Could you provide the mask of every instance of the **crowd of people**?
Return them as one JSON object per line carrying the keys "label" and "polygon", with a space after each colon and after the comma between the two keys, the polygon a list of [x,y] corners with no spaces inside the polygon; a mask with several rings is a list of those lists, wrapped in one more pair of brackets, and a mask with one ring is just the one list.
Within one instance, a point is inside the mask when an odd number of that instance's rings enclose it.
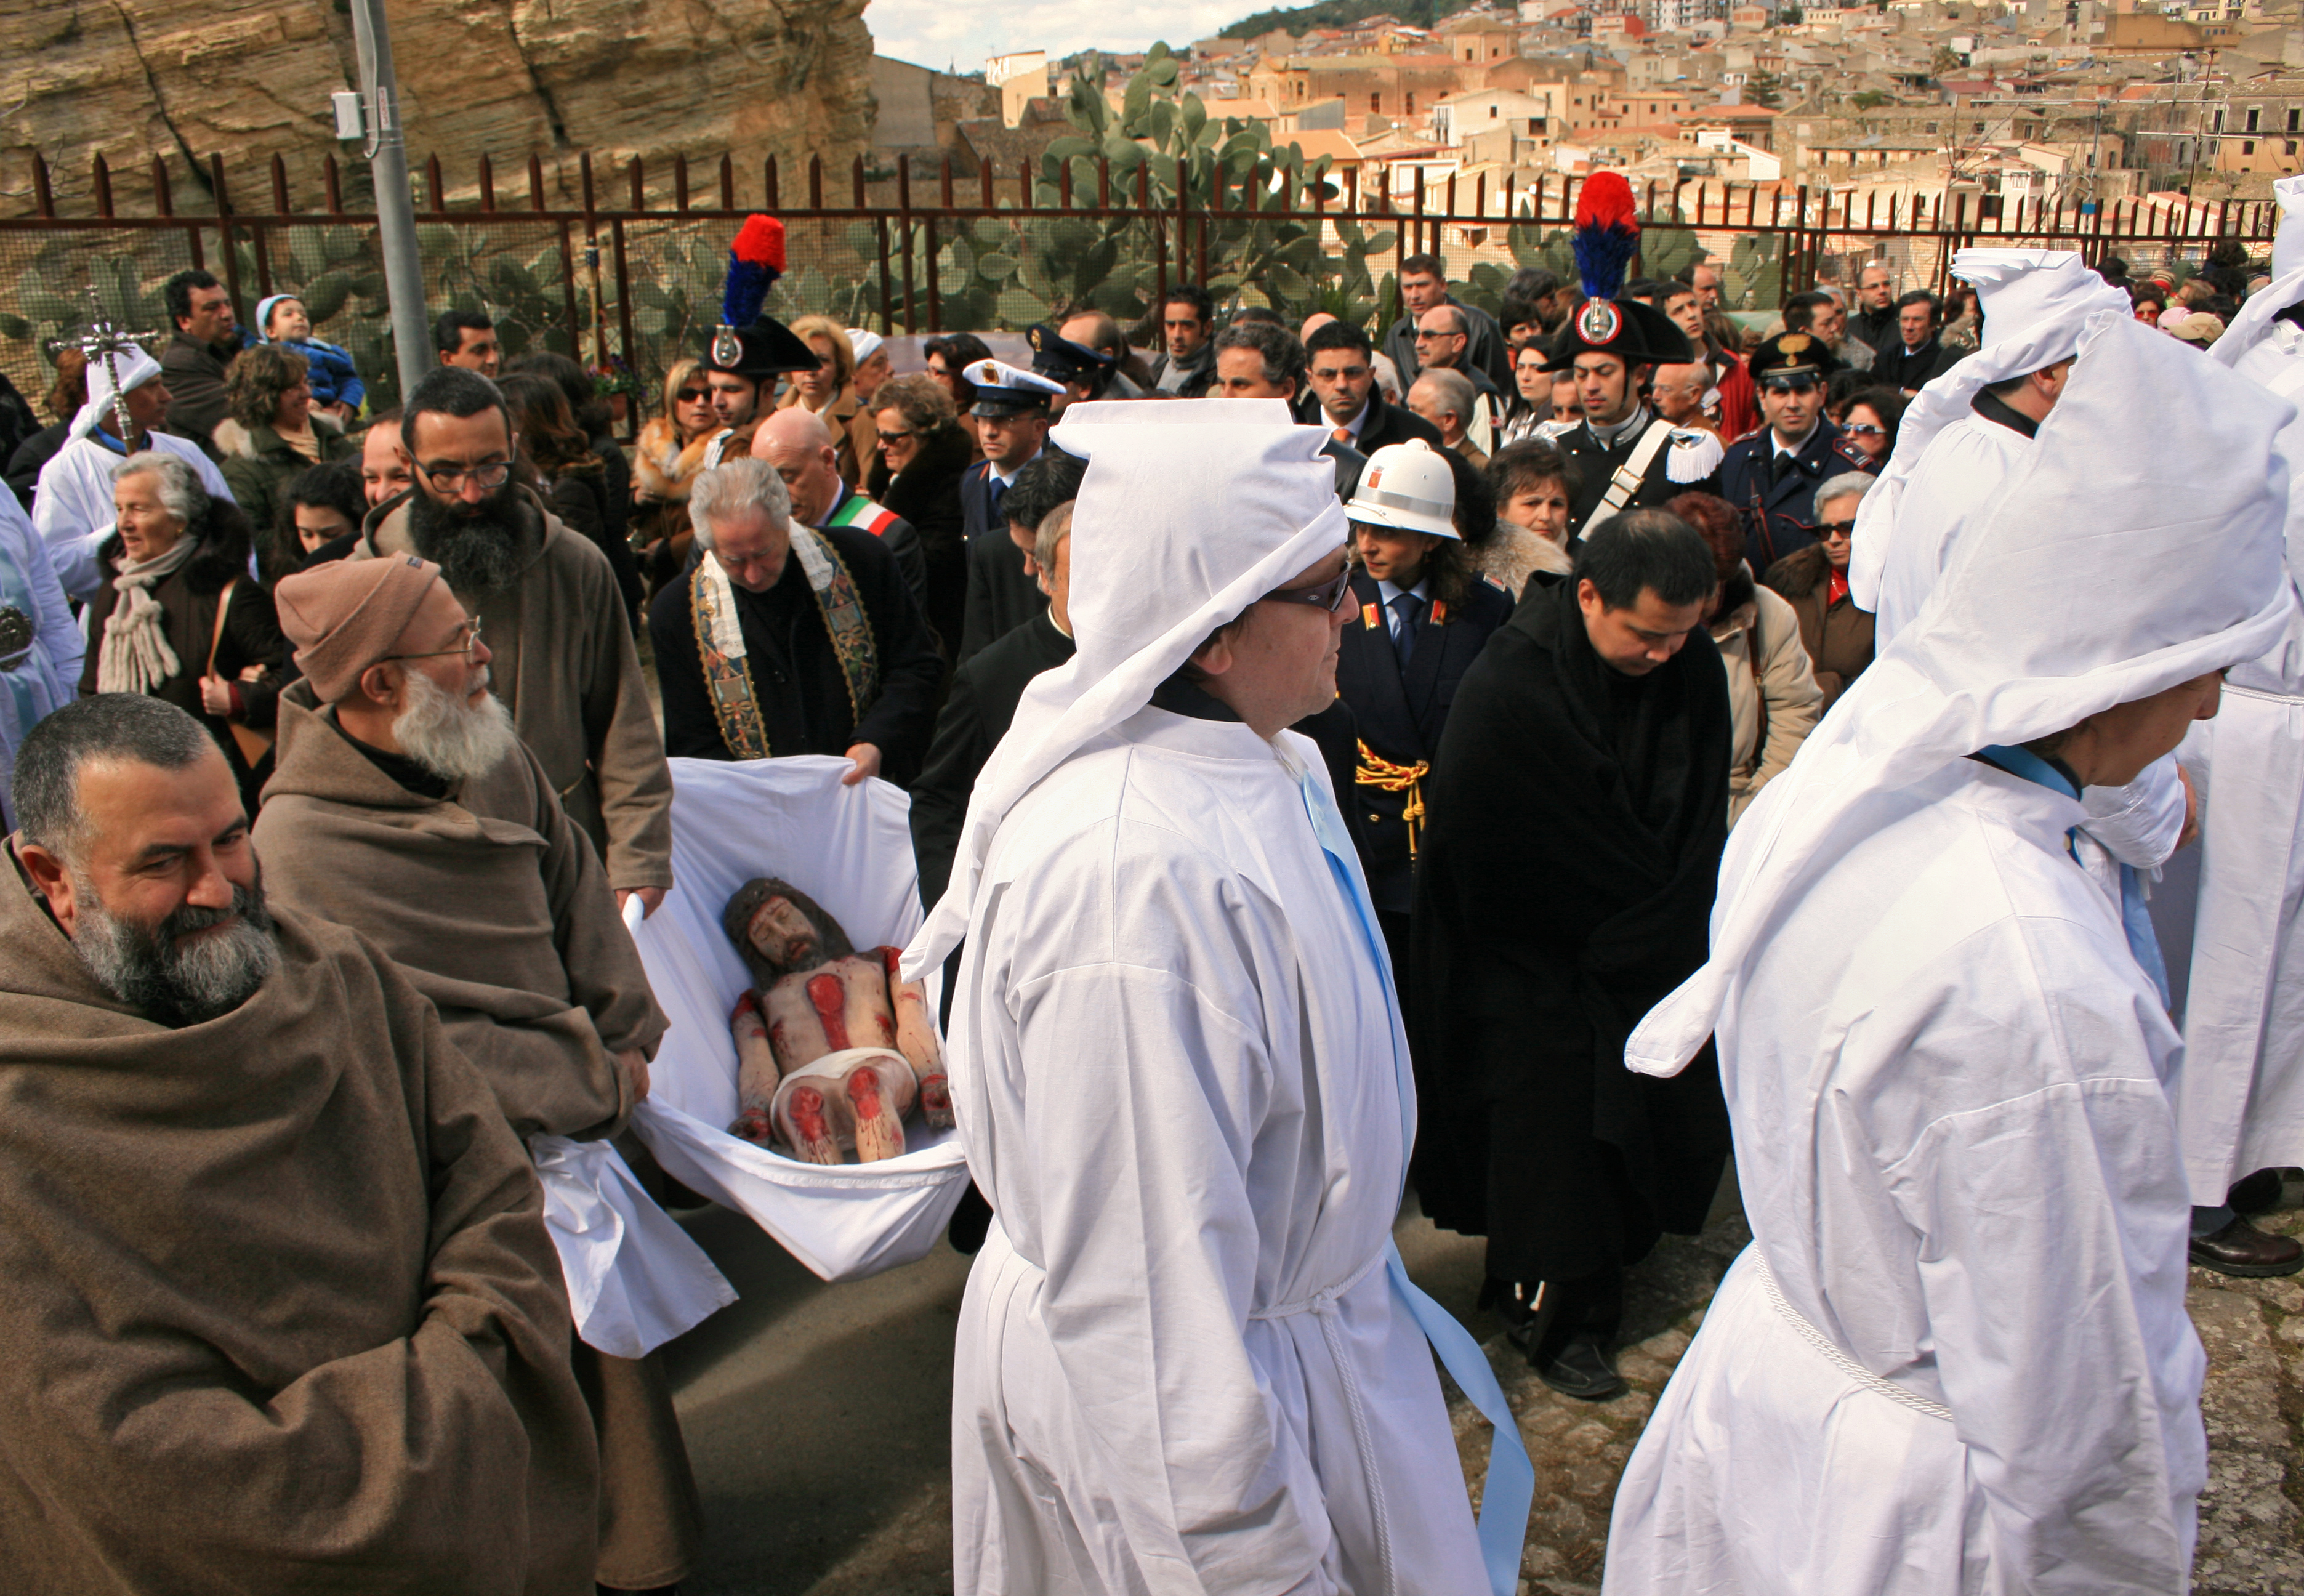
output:
{"label": "crowd of people", "polygon": [[[58,357],[54,428],[24,436],[0,497],[0,758],[17,891],[0,913],[5,1333],[13,1345],[0,1521],[37,1588],[580,1592],[673,1590],[695,1566],[703,1515],[659,1354],[622,1357],[580,1339],[527,1149],[623,1134],[667,1026],[625,925],[673,892],[673,760],[829,756],[907,793],[924,929],[904,974],[943,967],[953,1099],[972,1180],[949,1235],[976,1258],[955,1346],[953,1541],[961,1591],[1508,1591],[1520,1531],[1496,1473],[1475,1524],[1432,1360],[1480,1402],[1494,1377],[1389,1249],[1405,1190],[1439,1227],[1486,1239],[1484,1312],[1551,1388],[1609,1402],[1629,1269],[1716,1214],[1729,1163],[1754,1235],[1656,1413],[1617,1498],[1609,1592],[1808,1592],[2183,1589],[2205,1459],[2183,1269],[2293,1274],[2304,1246],[2255,1226],[2304,1151],[2295,1027],[2282,998],[2303,886],[2295,551],[2284,543],[2304,363],[2304,243],[2284,236],[2267,276],[2215,262],[2181,286],[2047,250],[1961,250],[1945,299],[1879,265],[1791,297],[1763,336],[1727,317],[1713,267],[1615,284],[1518,273],[1494,315],[1455,296],[1438,259],[1408,256],[1389,327],[1236,308],[1179,284],[1129,330],[1089,310],[1029,328],[1023,366],[964,332],[929,338],[910,375],[873,332],[755,312],[673,364],[628,452],[590,372],[549,352],[507,361],[485,314],[442,314],[433,369],[383,413],[293,294],[265,299],[251,336],[207,273],[171,279],[169,346]],[[2179,931],[2151,879],[2190,845],[2202,865]]]}

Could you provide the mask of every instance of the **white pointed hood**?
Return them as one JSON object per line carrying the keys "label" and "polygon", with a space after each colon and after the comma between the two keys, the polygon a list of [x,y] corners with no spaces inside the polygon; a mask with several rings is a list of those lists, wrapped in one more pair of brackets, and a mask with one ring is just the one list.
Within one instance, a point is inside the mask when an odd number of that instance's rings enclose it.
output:
{"label": "white pointed hood", "polygon": [[[2109,311],[2088,323],[2078,364],[1998,511],[1962,543],[1915,620],[1857,681],[1739,824],[1724,859],[1708,963],[1640,1022],[1627,1045],[1627,1065],[1642,1074],[1673,1074],[1703,1046],[1752,952],[1819,872],[1880,823],[1908,785],[1987,745],[2020,743],[2065,729],[2097,712],[2260,656],[2280,638],[2295,608],[2282,556],[2291,467],[2280,438],[2296,410],[2166,336]],[[2224,470],[2199,471],[2202,458],[2223,461]]]}
{"label": "white pointed hood", "polygon": [[[103,356],[90,358],[87,367],[88,400],[76,414],[68,432],[72,438],[82,438],[97,429],[102,417],[111,410],[114,395],[112,370]],[[161,368],[156,360],[139,346],[134,346],[111,358],[118,369],[120,392],[130,391],[161,375]]]}
{"label": "white pointed hood", "polygon": [[947,892],[903,955],[907,980],[940,963],[966,932],[985,859],[1000,820],[1028,791],[1083,746],[1136,713],[1214,631],[1348,539],[1322,429],[1296,425],[1281,400],[1206,399],[1164,403],[1080,403],[1069,407],[1050,442],[1088,463],[1072,524],[1068,611],[1079,649],[1072,660],[1036,678],[1026,690],[1010,728],[976,782]]}
{"label": "white pointed hood", "polygon": [[1952,275],[1977,285],[1983,318],[1980,348],[1929,383],[1912,402],[1900,423],[1894,452],[1877,485],[1859,504],[1848,575],[1852,597],[1861,609],[1876,611],[1887,548],[1893,537],[1903,489],[1936,433],[1968,414],[1976,394],[1989,384],[2044,369],[2074,354],[2087,318],[2105,310],[2129,314],[2130,298],[2088,266],[2076,251],[1979,247],[1954,252]]}
{"label": "white pointed hood", "polygon": [[2274,180],[2273,192],[2283,215],[2274,242],[2271,267],[2273,277],[2283,277],[2304,266],[2304,175],[2292,175]]}

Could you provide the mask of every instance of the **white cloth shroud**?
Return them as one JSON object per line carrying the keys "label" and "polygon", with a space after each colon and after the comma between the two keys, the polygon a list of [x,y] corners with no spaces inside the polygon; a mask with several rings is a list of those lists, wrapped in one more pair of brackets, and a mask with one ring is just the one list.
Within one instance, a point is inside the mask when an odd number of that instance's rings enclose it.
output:
{"label": "white cloth shroud", "polygon": [[736,1300],[737,1294],[695,1241],[644,1192],[621,1154],[606,1141],[579,1142],[548,1133],[532,1138],[529,1148],[545,1192],[546,1223],[561,1261],[577,1333],[589,1345],[614,1357],[638,1359]]}
{"label": "white cloth shroud", "polygon": [[[746,881],[767,875],[785,879],[817,900],[860,948],[907,943],[921,922],[905,794],[877,778],[846,787],[838,779],[852,767],[844,757],[800,756],[741,762],[673,759],[673,864],[675,885],[654,915],[643,919],[636,898],[625,913],[655,994],[671,1023],[651,1067],[652,1087],[631,1125],[667,1171],[690,1188],[748,1216],[824,1280],[863,1278],[924,1257],[942,1234],[968,1183],[964,1155],[953,1131],[930,1132],[915,1117],[905,1123],[907,1152],[893,1160],[837,1166],[811,1165],[726,1133],[739,1108],[738,1063],[727,1017],[751,978],[721,925],[725,903]],[[940,977],[929,974],[929,1011],[933,1015]]]}

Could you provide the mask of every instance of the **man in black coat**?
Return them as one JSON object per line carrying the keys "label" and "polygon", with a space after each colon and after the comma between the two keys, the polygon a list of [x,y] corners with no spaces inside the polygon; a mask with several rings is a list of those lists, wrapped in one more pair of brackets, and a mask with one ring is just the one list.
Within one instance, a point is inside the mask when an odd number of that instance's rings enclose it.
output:
{"label": "man in black coat", "polygon": [[1853,470],[1869,474],[1874,465],[1822,412],[1825,383],[1841,364],[1822,338],[1808,332],[1787,332],[1764,342],[1749,361],[1766,426],[1729,446],[1720,473],[1719,494],[1743,514],[1747,531],[1747,560],[1756,573],[1817,540],[1812,517],[1814,490],[1825,478]]}
{"label": "man in black coat", "polygon": [[1693,1234],[1703,1227],[1731,1146],[1726,1112],[1710,1049],[1672,1081],[1633,1074],[1623,1065],[1623,1044],[1639,1017],[1702,964],[1727,819],[1730,712],[1724,669],[1702,621],[1717,580],[1711,552],[1695,530],[1664,511],[1619,514],[1579,545],[1574,576],[1537,575],[1461,683],[1426,794],[1428,814],[1418,864],[1410,1032],[1420,1105],[1414,1174],[1426,1212],[1441,1227],[1488,1237],[1486,1296],[1546,1383],[1571,1396],[1600,1400],[1623,1389],[1610,1351],[1621,1313],[1624,1268],[1647,1254],[1662,1231]]}
{"label": "man in black coat", "polygon": [[1296,727],[1318,743],[1356,845],[1406,1006],[1413,877],[1423,817],[1423,795],[1459,683],[1490,636],[1512,615],[1512,602],[1501,589],[1473,574],[1453,518],[1454,475],[1444,454],[1418,441],[1388,447],[1371,458],[1348,505],[1359,568],[1351,577],[1356,616],[1339,636],[1336,701]]}
{"label": "man in black coat", "polygon": [[986,458],[962,475],[960,490],[968,560],[968,590],[958,659],[965,660],[1043,607],[1038,589],[1024,570],[1024,556],[1012,539],[1004,500],[1021,471],[1043,451],[1049,428],[1051,401],[1063,394],[1063,384],[988,358],[968,366],[963,372],[978,395],[970,414],[976,418]]}
{"label": "man in black coat", "polygon": [[1411,412],[1388,403],[1376,386],[1372,346],[1364,329],[1339,318],[1319,326],[1303,341],[1308,362],[1308,381],[1317,406],[1304,419],[1328,429],[1333,441],[1355,449],[1365,457],[1380,448],[1419,438],[1436,450],[1443,443],[1436,429]]}
{"label": "man in black coat", "polygon": [[1579,487],[1571,506],[1571,539],[1622,510],[1663,504],[1682,491],[1716,491],[1721,441],[1708,430],[1676,429],[1652,412],[1642,394],[1645,375],[1657,365],[1692,363],[1698,356],[1686,334],[1664,314],[1635,299],[1587,300],[1569,319],[1543,369],[1573,373],[1583,413],[1579,422],[1554,440],[1559,450],[1576,463]]}
{"label": "man in black coat", "polygon": [[[911,788],[910,819],[923,908],[931,910],[945,890],[974,782],[1009,727],[1026,688],[1036,676],[1070,660],[1075,652],[1067,608],[1072,503],[1068,498],[1038,520],[1033,559],[1037,578],[1048,601],[1041,612],[990,644],[955,670],[925,767]],[[1074,471],[1071,484],[1076,492],[1080,475]]]}
{"label": "man in black coat", "polygon": [[1150,368],[1154,391],[1182,398],[1206,397],[1217,379],[1212,340],[1216,331],[1213,298],[1207,290],[1194,284],[1172,284],[1158,303],[1164,348]]}
{"label": "man in black coat", "polygon": [[[1212,345],[1216,381],[1205,396],[1222,398],[1277,398],[1288,403],[1295,414],[1305,397],[1306,352],[1297,335],[1267,321],[1236,321],[1218,334]],[[1338,499],[1349,499],[1368,461],[1354,446],[1332,437],[1323,446],[1321,452],[1334,463]]]}
{"label": "man in black coat", "polygon": [[228,292],[212,274],[195,268],[174,274],[164,285],[164,298],[176,332],[158,358],[171,395],[170,430],[194,440],[213,457],[221,457],[211,434],[228,413],[225,388],[229,366],[238,354],[237,319]]}
{"label": "man in black coat", "polygon": [[730,760],[806,754],[844,755],[853,762],[850,783],[876,775],[906,786],[920,768],[933,728],[944,661],[893,553],[870,532],[850,527],[806,528],[791,516],[789,496],[772,465],[745,455],[698,475],[690,496],[700,553],[686,575],[660,590],[648,615],[662,694],[665,751],[668,755]]}
{"label": "man in black coat", "polygon": [[1478,308],[1462,304],[1452,297],[1442,264],[1436,255],[1419,253],[1407,256],[1399,267],[1398,283],[1402,313],[1387,330],[1384,343],[1385,352],[1393,361],[1404,391],[1421,373],[1425,360],[1416,340],[1425,314],[1440,304],[1456,307],[1467,326],[1468,348],[1466,364],[1479,369],[1499,393],[1511,382],[1511,348],[1495,318]]}
{"label": "man in black coat", "polygon": [[1940,303],[1933,293],[1918,289],[1902,296],[1896,303],[1897,330],[1879,349],[1872,369],[1872,378],[1881,385],[1900,390],[1908,399],[1961,359],[1961,352],[1944,349],[1939,336]]}

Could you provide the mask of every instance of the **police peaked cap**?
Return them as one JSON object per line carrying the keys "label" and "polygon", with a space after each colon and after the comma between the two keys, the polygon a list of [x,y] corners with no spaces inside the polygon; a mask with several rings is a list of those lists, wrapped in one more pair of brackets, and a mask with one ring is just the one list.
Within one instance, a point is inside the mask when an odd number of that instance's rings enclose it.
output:
{"label": "police peaked cap", "polygon": [[1819,382],[1844,366],[1822,338],[1803,331],[1780,333],[1759,344],[1749,358],[1748,371],[1756,382],[1769,375],[1809,377]]}
{"label": "police peaked cap", "polygon": [[1576,357],[1586,352],[1611,355],[1623,361],[1627,366],[1693,363],[1699,356],[1684,332],[1662,312],[1639,301],[1591,299],[1578,307],[1556,337],[1551,357],[1541,369],[1548,372],[1571,367]]}
{"label": "police peaked cap", "polygon": [[784,373],[817,369],[824,361],[809,345],[775,318],[763,313],[744,328],[718,326],[707,343],[703,362],[707,369],[758,380]]}
{"label": "police peaked cap", "polygon": [[1062,381],[1093,382],[1116,369],[1119,361],[1113,356],[1061,336],[1053,326],[1037,323],[1028,330],[1027,338],[1033,354],[1032,369],[1038,374]]}

